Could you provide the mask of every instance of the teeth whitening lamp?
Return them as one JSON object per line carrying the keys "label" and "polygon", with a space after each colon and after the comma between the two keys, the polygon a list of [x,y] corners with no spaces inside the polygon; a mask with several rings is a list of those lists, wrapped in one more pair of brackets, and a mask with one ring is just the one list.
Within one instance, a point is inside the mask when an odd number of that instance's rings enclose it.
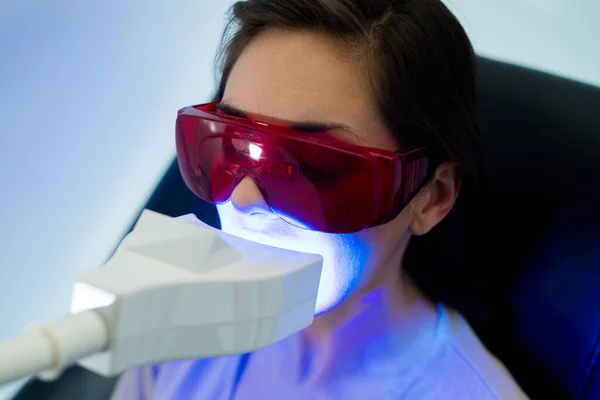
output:
{"label": "teeth whitening lamp", "polygon": [[322,263],[322,256],[285,250],[256,243],[230,235],[204,224],[193,215],[174,219],[145,209],[131,233],[125,238],[111,258],[103,265],[80,276],[74,285],[71,314],[48,325],[31,325],[22,337],[0,344],[0,384],[36,373],[44,380],[55,380],[65,368],[77,362],[86,368],[104,376],[113,376],[129,368],[143,364],[181,359],[204,358],[249,352],[274,343],[309,326],[313,321]]}

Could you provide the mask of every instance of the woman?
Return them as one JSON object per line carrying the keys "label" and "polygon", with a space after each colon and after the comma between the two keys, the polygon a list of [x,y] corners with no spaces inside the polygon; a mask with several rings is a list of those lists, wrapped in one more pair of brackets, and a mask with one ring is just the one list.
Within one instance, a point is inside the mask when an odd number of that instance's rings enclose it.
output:
{"label": "woman", "polygon": [[[245,176],[233,190],[229,201],[217,206],[224,232],[291,249],[323,253],[324,263],[314,323],[309,328],[274,345],[248,355],[164,363],[130,371],[121,378],[114,399],[150,398],[155,399],[515,399],[526,398],[504,367],[485,349],[463,318],[454,311],[430,300],[403,272],[403,257],[411,237],[426,234],[445,218],[456,202],[464,178],[476,174],[477,128],[474,101],[474,55],[469,40],[457,20],[439,0],[250,0],[233,4],[231,22],[224,37],[222,77],[216,98],[216,112],[224,116],[258,119],[293,126],[294,135],[327,135],[341,143],[392,152],[415,148],[426,149],[427,161],[413,193],[404,193],[407,201],[386,217],[358,230],[349,228],[353,215],[319,216],[348,229],[302,229],[280,214],[265,198],[272,199],[252,176]],[[340,165],[335,177],[325,173],[314,179],[347,179],[350,174]],[[331,164],[331,158],[313,161]]]}

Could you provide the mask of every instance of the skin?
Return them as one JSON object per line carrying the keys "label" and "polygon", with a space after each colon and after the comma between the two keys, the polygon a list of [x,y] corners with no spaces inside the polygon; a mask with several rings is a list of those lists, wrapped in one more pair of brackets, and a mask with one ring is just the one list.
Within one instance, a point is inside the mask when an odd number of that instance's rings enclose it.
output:
{"label": "skin", "polygon": [[[438,168],[432,180],[400,215],[389,223],[347,235],[326,234],[299,229],[283,222],[267,206],[253,180],[247,176],[234,190],[231,201],[218,207],[223,230],[244,237],[294,250],[320,252],[324,257],[323,275],[317,305],[317,316],[312,326],[301,333],[310,344],[307,349],[317,361],[311,379],[326,379],[346,360],[359,361],[361,365],[377,361],[376,355],[406,347],[424,327],[433,327],[437,317],[436,308],[401,271],[402,259],[410,237],[427,233],[446,216],[454,204],[460,189],[460,180],[457,165],[447,161]],[[345,125],[349,129],[335,129],[330,133],[349,142],[394,151],[399,150],[399,145],[380,117],[361,78],[364,74],[359,64],[341,57],[341,49],[334,39],[313,32],[294,32],[271,29],[262,33],[247,46],[234,67],[226,86],[223,102],[241,110],[285,121],[309,121],[319,123],[336,123]],[[368,343],[379,343],[376,351],[368,351]]]}

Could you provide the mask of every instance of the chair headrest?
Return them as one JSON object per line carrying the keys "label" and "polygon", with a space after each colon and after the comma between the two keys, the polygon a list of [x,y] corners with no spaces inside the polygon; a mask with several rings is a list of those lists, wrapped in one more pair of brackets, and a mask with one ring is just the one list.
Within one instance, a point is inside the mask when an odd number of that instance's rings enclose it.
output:
{"label": "chair headrest", "polygon": [[[549,374],[571,398],[600,399],[600,258],[600,89],[528,69],[479,58],[478,91],[481,129],[482,161],[484,179],[478,221],[477,268],[487,269],[502,291],[506,290],[515,318],[512,332],[525,349]],[[520,380],[527,380],[529,372],[524,370]]]}

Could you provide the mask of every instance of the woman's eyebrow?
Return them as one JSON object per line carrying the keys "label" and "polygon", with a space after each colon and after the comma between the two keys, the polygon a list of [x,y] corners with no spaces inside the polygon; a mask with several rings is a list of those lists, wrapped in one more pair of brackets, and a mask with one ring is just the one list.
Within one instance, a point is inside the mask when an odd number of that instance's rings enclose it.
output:
{"label": "woman's eyebrow", "polygon": [[282,124],[296,130],[309,133],[324,132],[339,129],[355,135],[358,137],[358,135],[350,129],[347,125],[339,123],[329,122],[303,121],[294,121],[284,120],[277,118],[259,115],[242,110],[228,103],[223,102],[216,104],[216,109],[229,115],[237,117],[246,118],[250,116],[259,120],[263,120],[266,122],[272,121],[275,123]]}

